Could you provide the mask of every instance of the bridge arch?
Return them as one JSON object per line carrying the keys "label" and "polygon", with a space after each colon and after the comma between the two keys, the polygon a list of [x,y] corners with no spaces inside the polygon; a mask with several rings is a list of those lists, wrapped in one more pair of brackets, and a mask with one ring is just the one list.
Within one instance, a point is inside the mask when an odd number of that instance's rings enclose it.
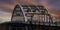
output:
{"label": "bridge arch", "polygon": [[13,11],[11,21],[25,21],[23,22],[32,21],[36,21],[34,22],[38,21],[37,22],[39,21],[44,23],[45,22],[49,22],[49,24],[54,22],[51,21],[53,21],[51,16],[48,11],[44,6],[38,5],[37,6],[33,5],[16,5]]}

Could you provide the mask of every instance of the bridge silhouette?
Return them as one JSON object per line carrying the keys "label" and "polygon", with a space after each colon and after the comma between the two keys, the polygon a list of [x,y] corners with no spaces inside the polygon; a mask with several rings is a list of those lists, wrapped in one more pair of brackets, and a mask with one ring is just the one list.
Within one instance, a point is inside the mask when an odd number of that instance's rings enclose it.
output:
{"label": "bridge silhouette", "polygon": [[3,26],[4,29],[4,26],[6,30],[59,30],[59,26],[60,26],[58,23],[53,21],[54,20],[50,13],[49,13],[48,9],[41,5],[16,5],[13,11],[11,19],[11,22],[7,23],[4,23],[1,25],[0,26]]}
{"label": "bridge silhouette", "polygon": [[33,24],[35,24],[46,25],[53,26],[57,26],[57,24],[55,23],[58,23],[53,21],[53,17],[51,15],[48,11],[48,9],[41,5],[16,5],[13,11],[11,21],[15,21],[18,22],[19,20],[20,24],[22,22],[23,23],[27,23],[28,25],[30,20],[32,23]]}

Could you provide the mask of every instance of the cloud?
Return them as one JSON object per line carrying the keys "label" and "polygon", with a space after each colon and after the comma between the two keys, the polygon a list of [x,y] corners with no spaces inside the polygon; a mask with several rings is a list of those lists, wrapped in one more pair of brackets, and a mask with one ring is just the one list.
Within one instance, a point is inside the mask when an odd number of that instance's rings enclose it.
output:
{"label": "cloud", "polygon": [[10,21],[11,19],[10,15],[9,17],[10,14],[9,13],[7,14],[8,13],[4,14],[6,13],[2,11],[0,11],[0,23]]}
{"label": "cloud", "polygon": [[10,18],[11,17],[0,17],[0,23],[11,21]]}
{"label": "cloud", "polygon": [[27,4],[38,5],[36,4],[38,3],[33,0],[14,0],[15,3],[23,4]]}

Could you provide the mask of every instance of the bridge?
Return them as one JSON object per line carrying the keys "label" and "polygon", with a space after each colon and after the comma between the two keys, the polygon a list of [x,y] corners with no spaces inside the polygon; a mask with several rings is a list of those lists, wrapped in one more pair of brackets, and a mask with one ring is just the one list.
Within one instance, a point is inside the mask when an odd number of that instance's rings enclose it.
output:
{"label": "bridge", "polygon": [[[0,25],[1,27],[2,25],[4,29],[4,26],[6,30],[59,30],[60,24],[56,22],[53,21],[53,17],[51,15],[48,11],[48,9],[41,5],[16,5],[13,11],[11,19],[11,22],[7,23],[4,23]],[[4,24],[6,25],[3,25]]]}
{"label": "bridge", "polygon": [[53,18],[48,11],[48,9],[41,5],[35,5],[37,6],[33,5],[16,5],[16,7],[14,8],[12,16],[11,21],[17,21],[15,22],[25,23],[29,24],[29,21],[31,21],[33,25],[34,24],[46,25],[53,26],[60,26],[56,24],[58,22],[54,22],[53,19]]}

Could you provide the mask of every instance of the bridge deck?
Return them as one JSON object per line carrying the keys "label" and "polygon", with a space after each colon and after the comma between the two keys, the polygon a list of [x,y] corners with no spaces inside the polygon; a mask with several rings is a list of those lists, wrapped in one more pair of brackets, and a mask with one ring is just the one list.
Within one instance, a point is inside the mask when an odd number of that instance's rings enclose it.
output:
{"label": "bridge deck", "polygon": [[[43,25],[31,24],[19,23],[14,22],[10,22],[8,23],[4,23],[0,24],[0,30],[17,30],[15,29],[19,30],[60,30],[60,27],[59,29],[60,26],[50,26]],[[26,29],[26,28],[27,28],[28,29]]]}

